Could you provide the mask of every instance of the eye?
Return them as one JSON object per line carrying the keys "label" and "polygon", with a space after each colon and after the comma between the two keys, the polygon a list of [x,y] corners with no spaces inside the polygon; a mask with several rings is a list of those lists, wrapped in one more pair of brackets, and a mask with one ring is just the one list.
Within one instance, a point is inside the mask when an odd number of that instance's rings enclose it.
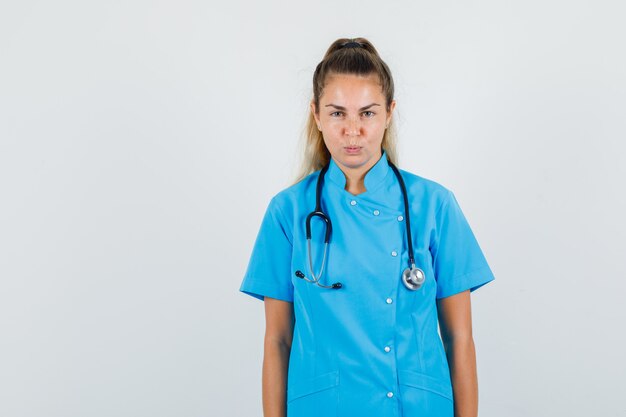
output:
{"label": "eye", "polygon": [[374,112],[370,111],[366,111],[362,113],[364,114],[362,115],[364,115],[369,118],[374,116],[375,114]]}
{"label": "eye", "polygon": [[330,113],[331,117],[336,117],[337,114],[337,116],[343,113],[340,111],[334,111],[336,112],[332,112],[331,115]]}

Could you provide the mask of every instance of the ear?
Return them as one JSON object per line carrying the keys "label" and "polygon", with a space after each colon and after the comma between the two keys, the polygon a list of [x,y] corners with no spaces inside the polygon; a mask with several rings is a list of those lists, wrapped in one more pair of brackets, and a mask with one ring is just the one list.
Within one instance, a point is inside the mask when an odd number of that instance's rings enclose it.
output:
{"label": "ear", "polygon": [[388,113],[387,116],[386,123],[388,126],[391,120],[392,116],[392,115],[396,105],[396,100],[392,100],[390,104]]}
{"label": "ear", "polygon": [[316,107],[314,102],[313,99],[310,103],[310,109],[313,116],[318,127],[319,129],[320,124],[320,120],[318,115],[316,112]]}

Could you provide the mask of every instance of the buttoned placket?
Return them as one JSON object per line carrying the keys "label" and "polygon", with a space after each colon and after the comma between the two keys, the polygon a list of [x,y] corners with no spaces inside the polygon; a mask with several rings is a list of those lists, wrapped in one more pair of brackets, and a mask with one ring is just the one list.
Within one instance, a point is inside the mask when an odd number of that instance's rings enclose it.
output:
{"label": "buttoned placket", "polygon": [[[404,233],[399,229],[400,234],[395,232],[388,237],[384,251],[389,263],[385,269],[392,272],[394,276],[389,276],[389,283],[381,296],[381,301],[387,306],[381,311],[388,311],[385,315],[387,324],[384,331],[379,336],[378,346],[388,365],[382,394],[390,401],[394,400],[390,411],[392,415],[401,415],[399,399],[396,395],[398,391],[398,372],[396,351],[394,347],[397,328],[397,308],[395,300],[401,285],[400,273],[396,274],[400,269],[402,260],[403,242]],[[387,162],[385,153],[377,163],[366,175],[364,179],[366,192],[358,195],[350,195],[345,189],[345,176],[333,160],[327,174],[330,180],[343,191],[348,212],[355,216],[361,216],[365,213],[369,213],[367,220],[375,222],[382,222],[381,227],[387,228],[396,226],[404,220],[403,213],[391,209],[387,206],[394,203],[390,202],[385,205],[376,207],[378,198],[387,199],[390,194],[376,194],[376,189],[384,184],[389,185],[389,181],[396,181],[395,175]]]}
{"label": "buttoned placket", "polygon": [[[386,392],[386,396],[390,399],[394,397],[394,390],[397,390],[397,380],[396,376],[397,372],[397,367],[395,354],[392,353],[393,337],[393,331],[389,338],[389,342],[383,344],[382,350],[386,353],[390,353],[389,358],[391,362],[390,366],[393,370],[390,375],[391,380],[394,382],[388,386],[392,389]],[[395,329],[396,321],[396,309],[395,309],[392,296],[388,296],[383,300],[389,307],[390,315],[390,325],[386,328]],[[393,247],[395,248],[389,252],[391,258],[390,262],[395,262],[399,259],[398,257],[400,248]],[[353,208],[359,204],[356,197],[354,198],[350,198],[348,204]],[[379,217],[382,212],[378,209],[373,209],[371,212],[374,218]],[[395,217],[395,222],[402,222],[405,218],[400,214]],[[397,245],[397,242],[390,242],[389,245]],[[398,288],[394,286],[393,289]]]}

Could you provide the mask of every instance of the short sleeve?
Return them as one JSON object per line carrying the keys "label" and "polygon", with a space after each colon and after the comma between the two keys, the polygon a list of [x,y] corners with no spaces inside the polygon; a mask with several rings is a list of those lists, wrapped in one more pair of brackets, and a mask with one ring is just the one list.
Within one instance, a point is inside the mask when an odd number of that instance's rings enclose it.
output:
{"label": "short sleeve", "polygon": [[435,234],[430,249],[433,259],[434,272],[437,283],[437,299],[447,297],[469,289],[472,292],[495,279],[483,253],[453,193],[448,190],[447,195],[435,216]]}
{"label": "short sleeve", "polygon": [[245,274],[239,290],[261,300],[266,296],[293,303],[293,285],[290,277],[292,250],[292,245],[286,224],[282,216],[275,196],[270,202],[267,208],[259,230]]}

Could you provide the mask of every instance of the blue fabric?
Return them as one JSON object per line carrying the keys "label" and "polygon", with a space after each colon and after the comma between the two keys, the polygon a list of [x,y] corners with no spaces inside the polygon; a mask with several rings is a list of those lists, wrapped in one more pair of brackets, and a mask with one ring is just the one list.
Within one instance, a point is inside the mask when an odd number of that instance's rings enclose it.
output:
{"label": "blue fabric", "polygon": [[[287,417],[349,417],[356,416],[453,417],[453,394],[446,355],[439,335],[436,299],[447,297],[466,290],[474,291],[495,278],[453,193],[434,181],[401,170],[408,192],[415,263],[426,273],[426,280],[418,291],[410,291],[401,283],[401,275],[408,263],[403,200],[400,186],[383,153],[382,157],[367,173],[364,180],[366,192],[355,196],[345,190],[345,175],[332,159],[326,176],[322,196],[322,207],[332,221],[333,228],[322,283],[342,282],[343,288],[336,290],[323,288],[294,276],[298,269],[311,279],[307,255],[304,218],[315,208],[315,188],[319,170],[274,196],[267,207],[240,290],[262,301],[267,296],[293,303],[296,318],[288,372],[287,393]],[[319,272],[323,254],[324,223],[316,217],[312,219],[312,246],[315,274]]]}

